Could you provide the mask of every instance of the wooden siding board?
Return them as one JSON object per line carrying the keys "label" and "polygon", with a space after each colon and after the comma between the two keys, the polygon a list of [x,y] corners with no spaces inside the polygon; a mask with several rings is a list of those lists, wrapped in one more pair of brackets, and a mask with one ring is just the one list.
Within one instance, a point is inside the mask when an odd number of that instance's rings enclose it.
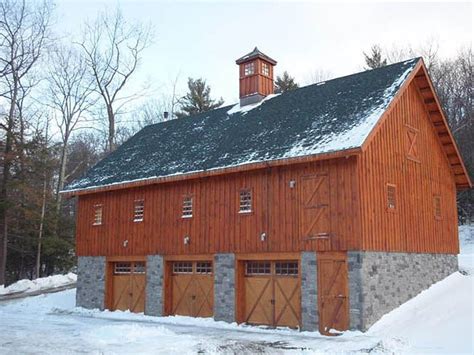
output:
{"label": "wooden siding board", "polygon": [[[457,223],[457,217],[455,197],[454,179],[443,150],[416,87],[413,83],[406,90],[360,158],[359,171],[361,179],[361,208],[364,212],[363,219],[363,250],[374,250],[446,253],[457,253],[458,249],[454,227]],[[405,130],[407,125],[418,129],[417,142],[419,161],[407,159]],[[386,194],[385,187],[388,182],[397,185],[397,208],[395,213],[379,213],[381,206],[385,212]],[[439,222],[433,216],[433,195],[438,190],[444,202],[443,217]]]}
{"label": "wooden siding board", "polygon": [[[340,220],[331,222],[337,236],[334,248],[346,248],[351,245],[355,247],[361,235],[354,226],[359,202],[354,198],[358,193],[355,179],[356,169],[355,159],[341,158],[333,161],[313,162],[291,166],[274,167],[260,170],[208,177],[190,181],[181,181],[79,196],[78,204],[77,237],[77,255],[131,256],[152,254],[179,255],[227,252],[244,253],[283,252],[299,252],[303,250],[330,250],[327,245],[302,241],[299,227],[300,215],[298,185],[300,176],[324,172],[330,177],[331,216]],[[253,188],[254,210],[251,214],[239,214],[239,192],[241,188]],[[137,197],[145,199],[145,220],[140,223],[133,223],[133,204]],[[193,193],[193,219],[181,219],[183,195],[187,193]],[[92,226],[93,207],[97,203],[104,204],[104,226]],[[192,242],[184,246],[183,238],[188,234]],[[295,180],[297,185],[293,188],[289,187],[289,180]],[[266,241],[261,241],[260,236],[264,231],[267,235]],[[129,239],[129,243],[125,248],[122,242]]]}

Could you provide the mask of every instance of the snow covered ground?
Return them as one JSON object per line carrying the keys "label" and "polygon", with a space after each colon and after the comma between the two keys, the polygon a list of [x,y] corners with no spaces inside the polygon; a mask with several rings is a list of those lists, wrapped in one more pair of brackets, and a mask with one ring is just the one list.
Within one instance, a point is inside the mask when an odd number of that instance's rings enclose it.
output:
{"label": "snow covered ground", "polygon": [[77,277],[74,273],[70,273],[65,275],[56,275],[37,279],[33,280],[24,279],[17,282],[7,287],[0,285],[0,295],[5,295],[15,293],[29,293],[37,291],[60,287],[69,285],[73,284],[77,281]]}
{"label": "snow covered ground", "polygon": [[0,303],[0,354],[68,354],[83,353],[106,354],[180,354],[257,353],[284,354],[345,353],[419,353],[474,354],[473,335],[473,299],[474,273],[465,273],[474,270],[474,226],[460,228],[461,254],[459,258],[461,273],[455,273],[383,317],[366,333],[349,331],[338,337],[325,337],[318,333],[300,332],[284,329],[275,330],[217,322],[210,319],[196,319],[184,317],[151,317],[123,312],[103,312],[75,308],[75,289],[67,291]]}

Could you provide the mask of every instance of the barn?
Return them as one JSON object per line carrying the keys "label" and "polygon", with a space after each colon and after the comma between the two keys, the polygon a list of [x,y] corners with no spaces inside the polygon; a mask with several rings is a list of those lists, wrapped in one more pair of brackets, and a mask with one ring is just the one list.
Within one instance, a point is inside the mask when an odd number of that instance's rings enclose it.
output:
{"label": "barn", "polygon": [[458,252],[456,191],[473,187],[422,60],[418,58],[300,88],[280,94],[274,94],[273,72],[276,61],[256,49],[238,59],[240,94],[240,103],[188,117],[147,126],[66,188],[63,193],[77,198],[76,252],[78,259],[77,305],[82,307],[139,312],[155,316],[178,315],[209,317],[223,321],[314,330],[327,334],[331,330],[366,329],[383,315],[456,270]]}

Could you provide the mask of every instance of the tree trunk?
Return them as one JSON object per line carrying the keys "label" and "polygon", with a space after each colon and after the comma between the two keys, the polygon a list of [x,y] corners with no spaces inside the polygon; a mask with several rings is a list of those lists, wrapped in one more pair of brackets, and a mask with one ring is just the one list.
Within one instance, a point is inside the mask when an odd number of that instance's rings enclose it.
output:
{"label": "tree trunk", "polygon": [[60,168],[57,187],[56,196],[56,213],[58,217],[60,212],[62,199],[60,192],[64,187],[66,171],[67,157],[67,141],[66,139],[61,150],[60,164]]}
{"label": "tree trunk", "polygon": [[10,171],[13,147],[13,135],[15,112],[15,108],[17,97],[18,87],[18,83],[14,75],[13,85],[8,118],[8,125],[6,134],[6,138],[4,154],[3,175],[0,191],[0,222],[2,225],[0,231],[0,285],[6,285],[6,271],[8,248],[8,187],[10,176]]}
{"label": "tree trunk", "polygon": [[44,225],[45,214],[46,204],[46,196],[47,188],[46,173],[45,175],[43,185],[42,205],[40,222],[38,236],[37,254],[36,257],[36,278],[37,278],[41,277],[40,273],[41,269],[41,259],[42,241]]}
{"label": "tree trunk", "polygon": [[113,109],[111,105],[108,105],[107,108],[108,119],[109,123],[108,138],[108,151],[111,152],[115,149],[115,119]]}

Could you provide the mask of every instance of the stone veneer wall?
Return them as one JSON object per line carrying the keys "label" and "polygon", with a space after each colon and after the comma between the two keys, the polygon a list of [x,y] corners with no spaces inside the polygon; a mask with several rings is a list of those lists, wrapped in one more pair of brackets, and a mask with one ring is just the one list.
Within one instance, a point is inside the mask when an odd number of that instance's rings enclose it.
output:
{"label": "stone veneer wall", "polygon": [[359,329],[365,331],[382,316],[413,297],[434,283],[443,279],[458,270],[456,255],[448,254],[396,253],[385,252],[348,252],[350,299],[350,329]]}
{"label": "stone veneer wall", "polygon": [[313,331],[317,330],[319,325],[318,312],[317,276],[317,269],[316,252],[302,252],[301,257],[301,312],[301,316],[302,330],[307,331]]}
{"label": "stone veneer wall", "polygon": [[214,319],[229,322],[235,322],[235,291],[236,281],[235,258],[235,254],[216,254],[214,257]]}
{"label": "stone veneer wall", "polygon": [[145,310],[145,314],[155,316],[162,316],[163,312],[163,289],[164,281],[163,283],[164,268],[163,257],[160,255],[147,255],[146,272],[146,287]]}
{"label": "stone veneer wall", "polygon": [[101,256],[96,257],[88,256],[83,257],[78,257],[77,276],[76,306],[91,309],[97,308],[103,310],[105,307],[104,303],[105,295],[105,285],[106,263],[105,257]]}

